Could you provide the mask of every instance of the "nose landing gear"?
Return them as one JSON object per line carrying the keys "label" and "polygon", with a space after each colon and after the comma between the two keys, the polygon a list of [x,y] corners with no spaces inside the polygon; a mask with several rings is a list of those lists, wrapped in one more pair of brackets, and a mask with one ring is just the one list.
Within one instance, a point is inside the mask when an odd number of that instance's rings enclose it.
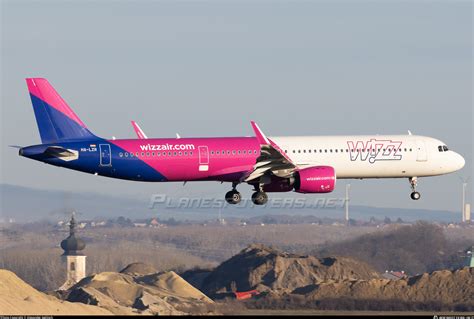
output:
{"label": "nose landing gear", "polygon": [[417,181],[417,177],[410,177],[409,180],[411,186],[412,192],[410,195],[411,199],[415,200],[419,200],[421,196],[419,192],[416,191]]}

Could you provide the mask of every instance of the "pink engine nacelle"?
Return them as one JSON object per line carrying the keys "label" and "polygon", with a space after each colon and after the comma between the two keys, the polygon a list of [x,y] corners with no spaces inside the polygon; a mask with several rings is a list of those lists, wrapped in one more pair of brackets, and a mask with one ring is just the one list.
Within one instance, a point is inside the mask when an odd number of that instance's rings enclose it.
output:
{"label": "pink engine nacelle", "polygon": [[295,191],[301,193],[328,193],[333,191],[335,187],[336,180],[336,176],[334,168],[329,166],[316,166],[303,169],[296,172],[296,179],[294,187]]}

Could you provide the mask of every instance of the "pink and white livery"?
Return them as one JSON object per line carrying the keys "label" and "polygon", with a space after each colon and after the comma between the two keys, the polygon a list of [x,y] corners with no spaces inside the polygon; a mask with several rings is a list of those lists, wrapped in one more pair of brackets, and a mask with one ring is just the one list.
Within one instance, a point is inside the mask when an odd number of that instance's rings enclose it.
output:
{"label": "pink and white livery", "polygon": [[232,183],[232,189],[225,196],[228,203],[237,204],[242,198],[236,187],[241,183],[251,184],[255,190],[252,199],[255,204],[261,205],[267,202],[267,192],[327,193],[334,191],[337,179],[390,178],[408,178],[412,189],[411,198],[417,200],[421,196],[416,190],[417,177],[433,176],[451,173],[460,169],[466,164],[462,156],[451,150],[441,141],[430,137],[407,135],[322,136],[267,137],[254,121],[251,124],[255,137],[187,138],[148,138],[136,123],[132,123],[139,138],[106,140],[93,134],[45,79],[39,78],[26,79],[41,138],[42,144],[24,147],[19,150],[19,155],[54,165],[103,176],[138,181],[160,182],[183,181],[218,181]]}

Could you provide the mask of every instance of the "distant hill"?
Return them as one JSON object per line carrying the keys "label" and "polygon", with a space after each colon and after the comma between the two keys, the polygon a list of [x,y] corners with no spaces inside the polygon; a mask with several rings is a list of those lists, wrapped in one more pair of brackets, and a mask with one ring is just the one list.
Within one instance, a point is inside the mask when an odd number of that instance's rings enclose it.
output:
{"label": "distant hill", "polygon": [[[112,218],[123,216],[130,218],[144,218],[157,215],[164,218],[174,218],[178,220],[199,220],[217,218],[218,208],[209,208],[209,204],[201,208],[178,208],[174,205],[171,209],[165,205],[158,205],[153,209],[149,209],[149,203],[148,199],[109,195],[97,193],[77,192],[70,192],[54,190],[44,190],[8,184],[0,184],[1,204],[0,221],[7,221],[11,218],[17,222],[36,221],[45,219],[50,220],[57,220],[63,218],[73,210],[79,213],[79,218],[91,219],[95,217]],[[447,222],[457,221],[460,217],[450,211],[415,209],[385,208],[351,205],[351,218],[364,220],[368,220],[373,216],[378,219],[382,219],[386,216],[394,220],[401,218],[405,221],[425,220]],[[225,206],[222,210],[222,217],[249,218],[266,215],[304,215],[338,219],[343,217],[343,208],[300,208],[250,207],[246,208],[229,206]]]}
{"label": "distant hill", "polygon": [[137,200],[100,194],[88,193],[74,193],[62,191],[50,190],[43,190],[7,184],[0,184],[0,192],[2,197],[0,219],[7,221],[11,218],[18,222],[22,222],[44,220],[57,220],[63,218],[73,210],[79,213],[79,218],[90,219],[100,216],[106,218],[111,217],[126,216],[130,218],[137,218],[149,215],[151,211],[147,209],[148,203]]}

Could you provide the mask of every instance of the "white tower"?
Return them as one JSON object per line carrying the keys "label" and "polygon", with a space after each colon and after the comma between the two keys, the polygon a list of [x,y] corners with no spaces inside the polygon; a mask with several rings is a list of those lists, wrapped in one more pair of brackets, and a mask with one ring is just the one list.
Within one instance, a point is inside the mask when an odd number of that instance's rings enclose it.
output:
{"label": "white tower", "polygon": [[346,184],[345,208],[345,219],[346,225],[349,225],[349,196],[350,184]]}
{"label": "white tower", "polygon": [[86,276],[86,256],[79,252],[85,248],[85,244],[83,240],[75,237],[75,227],[76,223],[74,217],[74,212],[70,222],[70,236],[61,242],[61,246],[65,253],[61,257],[66,263],[66,269],[67,273],[66,282],[57,290],[66,290],[78,282]]}

